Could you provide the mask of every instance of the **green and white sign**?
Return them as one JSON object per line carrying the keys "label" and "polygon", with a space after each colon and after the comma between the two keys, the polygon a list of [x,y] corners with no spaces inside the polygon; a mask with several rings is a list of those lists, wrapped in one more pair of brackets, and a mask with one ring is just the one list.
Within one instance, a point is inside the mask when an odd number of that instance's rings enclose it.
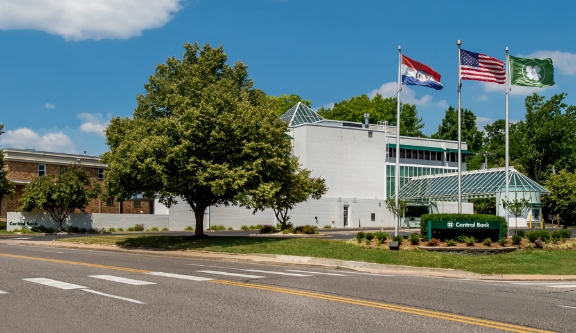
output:
{"label": "green and white sign", "polygon": [[433,230],[453,230],[462,231],[462,234],[466,234],[468,233],[473,234],[473,230],[497,230],[501,233],[502,223],[499,221],[472,221],[450,220],[439,220],[435,221],[428,221],[428,240],[432,239]]}

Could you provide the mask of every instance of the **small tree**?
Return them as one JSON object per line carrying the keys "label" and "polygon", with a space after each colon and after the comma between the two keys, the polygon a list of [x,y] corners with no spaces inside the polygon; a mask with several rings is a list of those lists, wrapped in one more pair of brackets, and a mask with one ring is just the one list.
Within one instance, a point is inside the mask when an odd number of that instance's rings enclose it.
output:
{"label": "small tree", "polygon": [[402,217],[405,213],[407,209],[407,202],[404,200],[398,200],[398,205],[396,205],[396,201],[394,197],[388,197],[385,202],[388,210],[394,215],[395,219],[395,223],[398,223],[400,217]]}
{"label": "small tree", "polygon": [[550,191],[550,194],[543,197],[543,204],[550,209],[550,213],[555,214],[559,214],[560,219],[564,224],[565,226],[573,224],[576,222],[576,174],[563,170],[557,173],[550,175],[549,179],[544,182],[544,186]]}
{"label": "small tree", "polygon": [[89,204],[90,200],[97,198],[102,192],[100,184],[95,180],[91,180],[87,172],[79,166],[74,165],[68,168],[67,172],[60,174],[43,176],[35,179],[25,187],[23,195],[20,200],[22,204],[20,210],[26,212],[32,211],[34,209],[40,209],[45,210],[58,225],[58,232],[62,231],[62,225],[66,220],[70,214],[76,210],[85,211],[85,207]]}
{"label": "small tree", "polygon": [[277,220],[281,225],[282,230],[287,228],[290,217],[289,212],[293,209],[296,204],[304,202],[310,198],[318,200],[327,190],[324,179],[320,178],[310,178],[311,171],[306,169],[300,169],[297,157],[290,156],[287,165],[288,166],[285,172],[277,177],[277,181],[270,183],[268,190],[248,192],[246,197],[240,198],[244,205],[250,208],[254,208],[254,213],[259,210],[263,210],[270,207],[274,212]]}
{"label": "small tree", "polygon": [[502,199],[502,202],[505,209],[506,209],[515,216],[515,230],[517,233],[517,217],[523,215],[529,211],[531,207],[530,203],[527,199],[523,198],[518,199],[518,198],[513,199],[515,200],[510,200]]}
{"label": "small tree", "polygon": [[[2,198],[5,196],[13,193],[15,187],[13,182],[8,179],[7,178],[8,171],[4,170],[5,166],[5,162],[4,157],[2,150],[0,150],[0,206],[1,208]],[[3,132],[3,129],[4,125],[0,123],[0,136]]]}

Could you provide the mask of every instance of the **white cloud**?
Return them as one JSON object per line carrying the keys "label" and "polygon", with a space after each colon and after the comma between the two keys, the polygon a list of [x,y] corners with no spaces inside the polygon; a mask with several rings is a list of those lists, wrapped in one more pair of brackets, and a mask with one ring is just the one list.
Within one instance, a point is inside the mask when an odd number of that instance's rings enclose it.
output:
{"label": "white cloud", "polygon": [[[109,120],[105,121],[100,113],[90,114],[92,113],[81,113],[77,115],[77,118],[81,119],[82,121],[80,128],[82,132],[91,133],[96,133],[100,136],[105,136],[105,130],[108,126]],[[108,118],[110,118],[112,114],[108,113]]]}
{"label": "white cloud", "polygon": [[50,103],[46,103],[45,106],[45,108],[50,109],[54,109],[55,107],[56,106]]}
{"label": "white cloud", "polygon": [[62,132],[51,132],[41,135],[28,128],[18,128],[20,129],[6,131],[0,138],[0,145],[6,147],[24,149],[34,149],[44,151],[52,151],[74,153],[75,149],[74,144],[70,138]]}
{"label": "white cloud", "polygon": [[21,29],[41,30],[51,34],[62,36],[67,40],[104,39],[124,39],[141,35],[143,30],[161,27],[171,20],[172,16],[182,8],[181,0],[92,0],[88,1],[70,0],[0,0],[0,29],[4,30]]}
{"label": "white cloud", "polygon": [[552,58],[555,69],[559,69],[562,74],[569,75],[576,75],[576,54],[568,52],[555,51],[551,51],[541,50],[525,56],[529,58]]}
{"label": "white cloud", "polygon": [[[548,87],[542,88],[512,85],[514,86],[511,86],[510,95],[522,95],[526,96],[535,93],[542,93],[542,92],[552,88],[557,87],[557,86]],[[485,92],[498,92],[505,93],[505,85],[501,84],[491,83],[485,82],[481,82],[484,87]]]}
{"label": "white cloud", "polygon": [[477,128],[482,129],[483,129],[485,125],[493,123],[494,121],[493,119],[485,117],[478,117],[477,116],[476,121]]}
{"label": "white cloud", "polygon": [[448,108],[449,106],[448,102],[445,100],[440,100],[437,104],[439,107],[444,108]]}
{"label": "white cloud", "polygon": [[[413,90],[406,86],[402,86],[401,96],[400,97],[402,102],[422,106],[427,106],[431,104],[435,104],[443,108],[448,106],[448,104],[444,99],[436,103],[431,102],[433,98],[431,95],[427,94],[419,98],[416,98],[416,94]],[[376,94],[380,94],[384,97],[397,97],[397,82],[389,82],[384,84],[379,88],[372,91],[367,95],[371,98],[375,98]]]}
{"label": "white cloud", "polygon": [[479,95],[477,98],[478,101],[485,101],[489,100],[488,96],[486,95]]}

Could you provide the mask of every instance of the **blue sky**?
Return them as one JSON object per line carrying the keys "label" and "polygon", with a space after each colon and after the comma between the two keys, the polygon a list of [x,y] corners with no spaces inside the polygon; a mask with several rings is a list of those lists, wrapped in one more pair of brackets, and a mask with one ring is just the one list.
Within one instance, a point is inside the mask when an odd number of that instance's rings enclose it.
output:
{"label": "blue sky", "polygon": [[[531,55],[554,58],[556,86],[545,90],[514,87],[510,99],[510,120],[519,120],[524,118],[524,97],[534,91],[547,95],[567,91],[569,104],[576,104],[576,21],[573,16],[576,6],[572,1],[403,1],[399,1],[211,0],[87,0],[79,7],[76,0],[0,0],[0,123],[4,123],[6,133],[0,137],[0,147],[27,148],[50,151],[100,154],[107,150],[103,130],[111,116],[131,116],[135,105],[135,99],[157,64],[172,56],[181,57],[184,42],[209,43],[214,46],[223,45],[231,63],[240,60],[249,66],[249,72],[256,85],[270,95],[296,94],[313,101],[313,107],[326,106],[357,95],[379,93],[394,97],[398,63],[397,47],[401,44],[405,55],[430,66],[442,75],[443,91],[411,86],[403,91],[403,101],[416,104],[425,124],[424,132],[429,135],[436,131],[447,106],[457,104],[457,39],[462,39],[462,49],[486,54],[504,60],[507,45],[512,56]],[[480,126],[504,117],[504,86],[490,83],[463,81],[462,106],[471,109],[478,117]]]}

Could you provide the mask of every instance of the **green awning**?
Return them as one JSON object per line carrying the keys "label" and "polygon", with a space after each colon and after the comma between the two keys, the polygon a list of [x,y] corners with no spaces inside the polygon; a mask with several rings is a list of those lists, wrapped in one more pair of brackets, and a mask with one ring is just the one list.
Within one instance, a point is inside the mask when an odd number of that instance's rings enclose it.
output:
{"label": "green awning", "polygon": [[[461,150],[462,154],[467,155],[474,155],[474,153],[468,150],[463,149]],[[458,149],[447,148],[447,151],[450,152],[457,153],[458,151]]]}
{"label": "green awning", "polygon": [[[405,145],[401,144],[400,147],[401,149],[418,150],[428,151],[439,152],[445,152],[445,150],[443,148],[433,147],[415,146],[411,145]],[[396,148],[396,144],[395,143],[391,143],[387,145],[391,148]]]}

